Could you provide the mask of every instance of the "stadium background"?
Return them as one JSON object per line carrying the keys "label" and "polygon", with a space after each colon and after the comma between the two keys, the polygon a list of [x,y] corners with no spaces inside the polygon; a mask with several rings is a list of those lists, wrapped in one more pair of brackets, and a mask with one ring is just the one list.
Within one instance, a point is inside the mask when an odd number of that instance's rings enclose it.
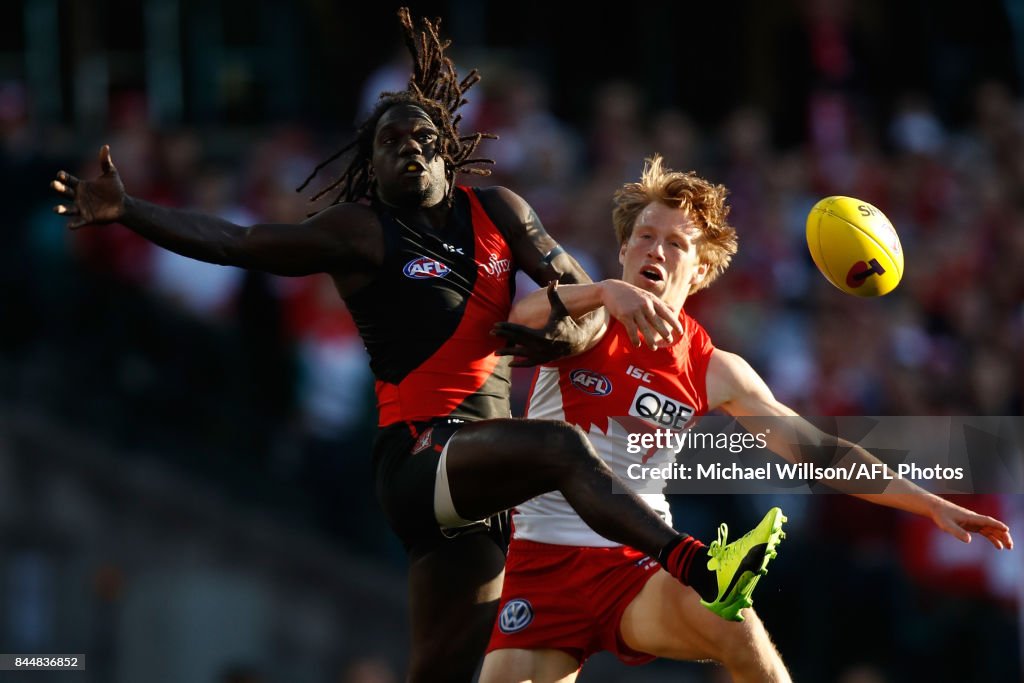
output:
{"label": "stadium background", "polygon": [[[317,162],[338,148],[377,91],[405,83],[393,3],[23,0],[0,7],[0,194],[5,213],[0,250],[0,649],[6,652],[87,652],[85,674],[36,674],[34,680],[348,683],[398,680],[406,644],[402,556],[370,496],[368,451],[373,429],[372,391],[360,343],[328,283],[319,278],[285,280],[190,262],[157,250],[120,227],[66,233],[46,184],[58,168],[93,176],[98,145],[108,142],[130,193],[162,203],[216,212],[240,222],[297,220],[311,209],[293,190]],[[415,4],[414,11],[443,17],[460,67],[482,70],[466,128],[501,134],[483,150],[498,161],[491,182],[508,185],[531,201],[547,227],[597,278],[618,274],[608,215],[612,189],[639,173],[643,156],[658,151],[676,168],[691,168],[730,187],[742,249],[728,275],[687,305],[721,347],[745,354],[784,400],[806,414],[1024,414],[1024,119],[1020,91],[1024,62],[1024,8],[1013,0],[964,3],[819,0],[772,2],[582,4],[451,1]],[[909,681],[1020,681],[1021,556],[941,536],[926,522],[838,496],[771,499],[706,496],[674,501],[679,524],[707,539],[721,518],[740,529],[776,501],[789,513],[791,533],[758,596],[760,612],[797,680],[866,683]],[[885,210],[903,237],[908,269],[901,288],[882,301],[846,298],[815,273],[803,243],[803,216],[817,198],[834,193],[858,195]],[[633,671],[598,656],[581,681],[722,681],[715,667],[661,662]],[[967,503],[1002,517],[1021,536],[1024,516],[1018,497],[980,497]],[[409,320],[411,335],[430,319]],[[519,402],[528,375],[518,375]]]}

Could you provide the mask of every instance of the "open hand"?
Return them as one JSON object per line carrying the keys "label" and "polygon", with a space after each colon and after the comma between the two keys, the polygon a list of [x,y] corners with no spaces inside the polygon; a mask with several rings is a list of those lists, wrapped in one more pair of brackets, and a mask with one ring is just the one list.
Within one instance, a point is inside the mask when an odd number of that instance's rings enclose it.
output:
{"label": "open hand", "polygon": [[1012,549],[1013,541],[1007,525],[992,517],[980,514],[944,499],[939,499],[943,502],[932,509],[931,516],[934,522],[939,528],[966,543],[971,542],[971,532],[981,533],[996,549]]}
{"label": "open hand", "polygon": [[83,181],[62,170],[57,174],[57,178],[51,182],[51,187],[70,202],[53,207],[55,212],[69,217],[67,224],[68,228],[74,230],[93,223],[100,224],[115,222],[123,216],[126,196],[123,184],[111,159],[109,145],[103,145],[100,151],[99,158],[102,174],[94,180]]}
{"label": "open hand", "polygon": [[651,349],[670,345],[682,336],[683,330],[677,313],[656,295],[626,282],[617,280],[606,280],[601,283],[603,291],[603,302],[609,314],[621,323],[635,346],[640,346],[640,334]]}

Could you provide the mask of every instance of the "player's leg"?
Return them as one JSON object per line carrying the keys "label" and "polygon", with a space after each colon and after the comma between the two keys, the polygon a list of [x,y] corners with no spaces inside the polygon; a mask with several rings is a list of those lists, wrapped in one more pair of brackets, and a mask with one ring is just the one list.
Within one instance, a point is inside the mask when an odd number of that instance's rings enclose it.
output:
{"label": "player's leg", "polygon": [[[656,559],[673,576],[693,588],[704,598],[707,607],[726,619],[739,620],[738,614],[779,540],[784,516],[776,509],[769,513],[758,528],[732,544],[717,543],[709,550],[698,540],[674,530],[621,481],[596,453],[583,431],[560,421],[524,420],[508,419],[475,423],[461,428],[447,444],[438,463],[434,503],[435,518],[442,526],[455,527],[512,507],[541,494],[557,490],[592,529],[605,538],[643,552]],[[697,560],[717,549],[727,551],[714,559],[714,567]]]}
{"label": "player's leg", "polygon": [[579,662],[564,651],[556,649],[502,649],[489,652],[485,658],[479,683],[571,683],[576,680],[579,668]]}
{"label": "player's leg", "polygon": [[[481,519],[547,492],[559,490],[584,521],[599,534],[613,541],[627,545],[656,557],[662,549],[680,536],[623,484],[597,455],[583,431],[560,421],[510,420],[487,420],[465,426],[447,443],[445,469],[437,474],[447,477],[450,500],[458,519],[471,520]],[[613,487],[625,492],[613,495]]]}
{"label": "player's leg", "polygon": [[744,622],[725,621],[701,605],[699,596],[691,589],[680,584],[662,570],[653,576],[625,610],[619,625],[619,632],[624,643],[632,649],[661,657],[679,660],[714,660],[723,664],[737,683],[748,681],[779,683],[789,683],[791,679],[781,658],[760,620],[752,609],[744,609]]}
{"label": "player's leg", "polygon": [[412,635],[409,682],[470,682],[486,648],[499,603],[505,556],[494,540],[487,533],[470,533],[447,541],[424,553],[412,553],[409,572],[410,606]]}

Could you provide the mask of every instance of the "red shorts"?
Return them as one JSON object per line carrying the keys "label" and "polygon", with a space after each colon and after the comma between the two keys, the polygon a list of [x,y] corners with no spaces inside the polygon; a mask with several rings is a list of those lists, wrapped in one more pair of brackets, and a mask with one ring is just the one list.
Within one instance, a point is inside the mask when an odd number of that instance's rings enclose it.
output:
{"label": "red shorts", "polygon": [[645,664],[656,657],[627,648],[620,635],[619,626],[624,611],[648,581],[659,569],[657,562],[640,552],[626,547],[600,548],[556,545],[513,539],[509,548],[500,608],[487,651],[502,649],[559,649],[576,658],[581,664],[591,655],[601,651],[610,651],[628,665]]}

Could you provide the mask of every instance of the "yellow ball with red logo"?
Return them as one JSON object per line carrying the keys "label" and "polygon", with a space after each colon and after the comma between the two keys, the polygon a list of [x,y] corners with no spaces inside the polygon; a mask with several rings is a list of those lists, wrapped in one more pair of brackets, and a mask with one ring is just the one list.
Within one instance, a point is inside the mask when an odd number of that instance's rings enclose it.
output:
{"label": "yellow ball with red logo", "polygon": [[891,292],[899,283],[904,273],[904,257],[898,236],[890,221],[880,210],[865,201],[845,196],[831,196],[818,201],[807,216],[806,231],[808,247],[815,264],[829,282],[844,292],[861,297],[881,296]]}

